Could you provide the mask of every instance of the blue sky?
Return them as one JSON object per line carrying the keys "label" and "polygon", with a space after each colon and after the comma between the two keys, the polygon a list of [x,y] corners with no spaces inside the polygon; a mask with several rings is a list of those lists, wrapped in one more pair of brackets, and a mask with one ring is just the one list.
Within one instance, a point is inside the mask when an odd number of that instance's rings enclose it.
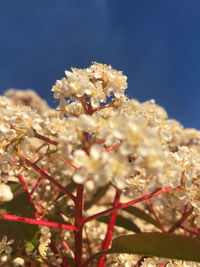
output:
{"label": "blue sky", "polygon": [[128,77],[128,85],[127,94],[131,97],[143,101],[154,98],[157,103],[165,107],[170,117],[178,120],[186,127],[194,127],[200,129],[200,18],[199,14],[200,6],[199,0],[85,0],[0,0],[0,91],[1,95],[8,88],[26,89],[31,88],[35,90],[46,99],[50,105],[55,105],[52,95],[50,91],[56,80],[64,76],[64,71],[72,66],[81,68],[88,67],[94,61],[110,64],[115,68],[123,71]]}

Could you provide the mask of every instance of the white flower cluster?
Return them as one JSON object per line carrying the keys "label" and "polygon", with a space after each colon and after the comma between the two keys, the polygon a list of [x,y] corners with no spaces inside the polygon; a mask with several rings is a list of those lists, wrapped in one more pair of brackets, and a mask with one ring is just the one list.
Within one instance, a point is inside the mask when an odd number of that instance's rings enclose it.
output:
{"label": "white flower cluster", "polygon": [[[193,129],[184,129],[176,120],[168,120],[165,110],[157,105],[153,100],[142,103],[129,99],[124,95],[124,91],[127,86],[126,76],[108,66],[94,62],[91,67],[83,70],[73,68],[71,72],[66,71],[67,77],[53,85],[54,97],[59,99],[64,105],[60,105],[60,110],[63,115],[67,113],[69,117],[60,119],[57,112],[46,107],[45,111],[39,114],[35,108],[16,105],[21,97],[20,91],[7,93],[11,100],[1,96],[0,107],[1,116],[0,121],[0,154],[1,178],[2,182],[17,176],[16,165],[13,161],[20,147],[21,153],[33,161],[42,158],[38,163],[42,169],[48,164],[48,172],[65,185],[69,183],[71,175],[76,183],[84,183],[90,191],[109,182],[113,183],[120,189],[126,188],[130,192],[135,193],[169,186],[176,187],[182,185],[182,189],[195,207],[199,206],[198,198],[199,192],[199,140],[200,136],[199,132]],[[33,181],[37,178],[34,171],[30,168],[20,170]],[[57,147],[39,140],[38,135],[57,141]],[[65,158],[79,168],[77,171],[63,162],[60,158]],[[35,103],[34,94],[29,94],[32,98],[29,104]],[[39,145],[44,147],[38,151]],[[55,159],[56,165],[52,164]],[[114,100],[108,98],[113,96]]]}
{"label": "white flower cluster", "polygon": [[77,102],[73,103],[68,106],[68,102],[66,102],[65,98],[69,98],[73,101],[83,98],[89,97],[92,108],[97,108],[101,105],[99,104],[107,102],[107,97],[113,96],[118,99],[124,95],[124,91],[127,87],[126,78],[122,73],[113,69],[109,66],[101,64],[94,62],[90,68],[84,69],[80,69],[72,68],[72,72],[66,71],[65,73],[67,77],[57,81],[55,85],[52,89],[54,93],[54,98],[60,99],[60,111],[65,114],[71,110],[71,106],[72,104],[75,113],[79,110],[80,112],[80,107]]}
{"label": "white flower cluster", "polygon": [[[147,256],[142,262],[140,266],[143,267],[155,267],[159,266],[174,267],[199,267],[200,265],[200,263],[186,261],[176,260],[172,260],[161,258],[154,257],[148,258]],[[133,267],[137,266],[138,261],[140,260],[141,256],[137,255],[123,254],[116,255],[114,254],[108,256],[108,262],[109,266],[120,267]]]}
{"label": "white flower cluster", "polygon": [[14,241],[13,239],[8,241],[8,239],[6,235],[4,235],[0,243],[0,255],[3,253],[10,254],[12,251],[12,249],[10,245],[12,245]]}
{"label": "white flower cluster", "polygon": [[38,247],[40,255],[44,258],[46,258],[47,254],[47,252],[49,245],[51,242],[51,233],[49,227],[45,226],[42,226],[40,229],[40,233],[41,235],[39,241],[39,247]]}
{"label": "white flower cluster", "polygon": [[[94,62],[88,69],[80,69],[72,68],[72,72],[66,71],[67,77],[57,81],[53,88],[54,98],[59,99],[59,112],[48,107],[43,100],[31,92],[10,91],[6,94],[10,99],[0,96],[0,201],[8,201],[12,199],[13,195],[7,183],[11,181],[18,181],[19,174],[23,175],[30,193],[40,176],[30,165],[24,163],[23,158],[33,162],[63,186],[67,186],[72,181],[78,184],[84,184],[88,194],[92,194],[99,188],[109,183],[122,190],[125,195],[132,196],[157,189],[168,187],[178,188],[179,192],[168,193],[161,197],[155,205],[155,209],[162,222],[163,213],[169,214],[166,219],[169,224],[179,216],[179,212],[185,205],[194,207],[192,218],[196,226],[200,228],[200,132],[194,129],[184,129],[177,121],[168,119],[166,111],[152,100],[142,103],[127,97],[124,93],[127,86],[126,77],[119,71],[112,69],[112,67]],[[50,210],[51,205],[59,191],[48,181],[42,178],[41,185],[36,188],[33,194],[33,200],[35,204],[42,198],[41,209]],[[42,228],[43,236],[49,240],[49,233],[47,228]],[[45,251],[42,246],[50,242],[41,242],[41,251]]]}
{"label": "white flower cluster", "polygon": [[11,99],[18,105],[30,106],[35,109],[40,113],[42,114],[44,112],[48,109],[48,107],[47,103],[43,100],[42,100],[40,96],[36,95],[38,94],[32,90],[28,89],[24,91],[20,90],[12,89],[10,89],[5,92],[5,96],[10,99]]}

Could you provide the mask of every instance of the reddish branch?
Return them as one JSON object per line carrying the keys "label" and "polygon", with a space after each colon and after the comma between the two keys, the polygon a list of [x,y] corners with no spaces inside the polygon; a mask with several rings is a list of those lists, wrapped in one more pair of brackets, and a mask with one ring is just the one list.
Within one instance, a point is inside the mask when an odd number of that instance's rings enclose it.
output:
{"label": "reddish branch", "polygon": [[[60,254],[58,250],[52,241],[51,240],[50,247],[56,258],[57,259],[59,259],[59,256]],[[70,267],[69,263],[68,262],[66,257],[64,256],[63,255],[62,260],[61,267]]]}
{"label": "reddish branch", "polygon": [[83,225],[88,222],[92,220],[111,213],[114,211],[119,210],[117,209],[122,209],[129,206],[140,202],[145,200],[159,195],[165,192],[176,189],[171,187],[167,187],[163,189],[158,189],[153,192],[149,194],[147,194],[141,197],[125,203],[121,204],[120,204],[117,206],[106,210],[88,217],[87,218],[83,218],[81,222]]}
{"label": "reddish branch", "polygon": [[190,238],[191,237],[194,235],[198,235],[196,236],[200,235],[198,233],[198,229],[197,227],[197,231],[196,233],[195,228],[193,231],[181,225],[180,228],[184,230],[186,232],[190,234]]}
{"label": "reddish branch", "polygon": [[59,144],[57,142],[51,139],[46,137],[39,134],[34,130],[34,137],[35,137],[46,142],[51,144],[55,145]]}
{"label": "reddish branch", "polygon": [[153,208],[153,206],[149,199],[146,199],[146,201],[155,219],[159,226],[159,227],[163,233],[165,232],[164,228],[158,217],[155,212]]}
{"label": "reddish branch", "polygon": [[[103,243],[102,250],[103,251],[108,249],[110,244],[114,227],[116,219],[117,214],[117,210],[116,210],[111,213],[108,225],[106,236]],[[121,191],[117,189],[117,190],[114,202],[113,207],[117,207],[119,204],[120,199]],[[99,261],[98,266],[99,267],[103,267],[104,265],[104,261],[106,256],[104,254]]]}
{"label": "reddish branch", "polygon": [[[129,206],[140,202],[145,200],[159,195],[165,192],[173,190],[175,190],[178,188],[167,187],[163,189],[158,189],[153,192],[149,194],[147,194],[141,197],[131,201],[121,204],[117,205],[117,206],[101,212],[93,215],[86,218],[82,219],[82,225],[83,225],[88,222],[92,220],[100,217],[118,210],[118,209],[122,209]],[[84,262],[81,266],[82,267],[86,267],[94,260],[97,255],[98,254],[94,254],[94,255]]]}
{"label": "reddish branch", "polygon": [[190,216],[193,211],[193,207],[191,207],[188,211],[184,212],[181,218],[169,229],[167,233],[171,234],[172,233],[181,226],[184,221]]}
{"label": "reddish branch", "polygon": [[28,198],[33,211],[36,218],[39,219],[40,219],[40,216],[37,211],[33,203],[32,195],[28,192],[28,190],[27,186],[25,182],[22,174],[19,174],[18,177],[21,184]]}
{"label": "reddish branch", "polygon": [[[32,207],[32,209],[36,218],[36,219],[40,219],[41,221],[41,218],[39,214],[37,212],[33,202],[31,193],[28,192],[28,190],[27,186],[25,182],[22,174],[21,173],[18,177],[20,181],[22,186],[28,197],[30,204]],[[50,247],[51,249],[54,253],[57,259],[58,257],[59,259],[59,253],[56,247],[51,240]],[[63,260],[61,264],[62,267],[70,267],[70,266],[67,261],[66,257],[63,256]],[[46,171],[46,168],[45,169]]]}
{"label": "reddish branch", "polygon": [[59,158],[62,160],[75,169],[77,170],[80,169],[73,164],[64,158],[65,157],[60,156]]}
{"label": "reddish branch", "polygon": [[[37,180],[32,189],[30,193],[32,195],[41,182],[42,180],[42,176],[40,176]],[[44,171],[45,171],[45,170],[44,169]]]}
{"label": "reddish branch", "polygon": [[108,152],[112,150],[116,149],[120,147],[120,145],[113,145],[109,147],[104,150],[104,152]]}
{"label": "reddish branch", "polygon": [[71,230],[73,231],[77,231],[77,230],[76,226],[63,224],[59,223],[52,222],[41,220],[34,219],[25,217],[21,217],[19,216],[13,215],[2,213],[0,213],[0,219],[13,221],[25,223],[39,225],[43,225],[45,226],[58,228]]}
{"label": "reddish branch", "polygon": [[75,196],[69,191],[64,187],[56,181],[49,175],[46,173],[41,169],[34,163],[24,157],[23,155],[19,154],[19,156],[23,159],[24,163],[30,166],[43,177],[47,179],[63,192],[74,201],[75,201]]}
{"label": "reddish branch", "polygon": [[75,201],[75,226],[77,230],[78,231],[74,232],[75,246],[75,261],[76,267],[80,267],[82,262],[82,241],[83,243],[82,237],[82,233],[83,227],[81,223],[82,219],[82,214],[84,198],[84,189],[82,184],[78,184],[77,189],[77,195]]}

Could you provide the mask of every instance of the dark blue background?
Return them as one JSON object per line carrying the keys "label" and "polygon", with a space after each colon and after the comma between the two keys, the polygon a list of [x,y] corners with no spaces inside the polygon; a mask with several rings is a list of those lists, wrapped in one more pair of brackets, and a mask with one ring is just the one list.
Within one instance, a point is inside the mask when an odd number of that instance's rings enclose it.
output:
{"label": "dark blue background", "polygon": [[90,66],[91,62],[95,61],[110,64],[115,68],[123,71],[128,77],[129,87],[127,91],[128,95],[142,101],[154,98],[156,102],[166,108],[171,118],[175,118],[187,127],[194,127],[200,129],[200,51],[200,0],[195,0],[0,0],[0,93],[11,87],[21,89],[32,88],[49,101],[49,105],[55,105],[50,90],[56,79],[59,79],[64,76],[64,70],[72,66],[81,68]]}

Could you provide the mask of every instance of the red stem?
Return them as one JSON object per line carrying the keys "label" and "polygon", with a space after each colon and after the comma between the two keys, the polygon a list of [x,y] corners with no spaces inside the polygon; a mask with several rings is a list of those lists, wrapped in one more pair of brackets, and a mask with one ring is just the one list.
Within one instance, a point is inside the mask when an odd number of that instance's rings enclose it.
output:
{"label": "red stem", "polygon": [[73,164],[64,158],[65,157],[60,157],[61,161],[62,160],[75,169],[77,170],[80,169]]}
{"label": "red stem", "polygon": [[105,139],[98,139],[100,140],[96,140],[93,144],[103,144],[105,141]]}
{"label": "red stem", "polygon": [[194,235],[198,235],[196,236],[200,235],[196,232],[195,233],[195,228],[193,231],[188,229],[188,228],[185,227],[181,225],[180,228],[184,230],[184,231],[189,233],[191,237]]}
{"label": "red stem", "polygon": [[14,221],[25,223],[32,224],[41,225],[45,225],[45,226],[58,228],[71,230],[76,231],[78,231],[77,230],[76,226],[63,224],[59,223],[52,222],[41,220],[35,219],[24,217],[2,213],[0,213],[0,219]]}
{"label": "red stem", "polygon": [[36,171],[43,177],[47,179],[62,191],[69,197],[74,201],[75,201],[75,197],[71,192],[66,189],[60,184],[56,181],[50,176],[41,169],[34,163],[30,161],[20,154],[19,155],[22,159],[23,157],[24,162],[28,165],[30,166]]}
{"label": "red stem", "polygon": [[[106,236],[103,243],[102,250],[103,251],[108,249],[110,244],[114,227],[116,219],[117,214],[117,210],[116,210],[112,212],[110,216],[107,231]],[[119,189],[117,189],[115,198],[114,202],[113,207],[117,207],[119,204],[121,192]],[[98,267],[103,267],[104,265],[104,261],[106,257],[106,255],[103,255],[100,259],[98,265]]]}
{"label": "red stem", "polygon": [[75,246],[75,261],[76,267],[80,267],[82,263],[82,234],[83,226],[81,223],[82,219],[82,215],[84,196],[84,189],[82,184],[78,184],[77,189],[77,194],[75,202],[75,226],[77,230],[78,231],[74,232]]}
{"label": "red stem", "polygon": [[91,105],[91,103],[87,103],[84,98],[81,98],[79,99],[81,103],[84,110],[85,114],[90,115],[94,114],[93,113],[93,109]]}
{"label": "red stem", "polygon": [[51,144],[55,145],[59,144],[57,142],[53,140],[39,134],[34,130],[34,136],[37,138],[42,140]]}
{"label": "red stem", "polygon": [[44,143],[38,147],[38,148],[34,150],[34,154],[38,153],[45,145],[47,145],[46,141],[45,143]]}
{"label": "red stem", "polygon": [[74,260],[74,256],[72,251],[69,246],[65,240],[62,241],[63,249],[64,249],[71,252],[72,255],[71,255]]}
{"label": "red stem", "polygon": [[113,145],[109,147],[104,150],[104,152],[108,152],[112,150],[116,149],[120,147],[120,145]]}
{"label": "red stem", "polygon": [[109,103],[104,105],[96,108],[95,109],[94,108],[92,112],[95,113],[93,112],[100,111],[101,110],[112,106],[112,104],[111,106],[112,102]]}
{"label": "red stem", "polygon": [[37,180],[30,193],[32,195],[41,182],[42,180],[42,176],[40,176]]}
{"label": "red stem", "polygon": [[91,97],[90,100],[88,104],[88,112],[91,116],[94,112],[93,107],[92,108],[91,101]]}
{"label": "red stem", "polygon": [[[37,212],[33,202],[31,193],[28,192],[28,190],[27,186],[25,182],[22,174],[21,174],[18,176],[23,188],[27,195],[29,199],[29,201],[32,207],[34,214],[36,218],[37,219],[41,219],[40,215]],[[59,254],[57,249],[51,240],[50,247],[51,249],[54,253],[57,259],[58,258],[60,257],[56,255],[60,255]],[[63,261],[61,265],[63,267],[70,267],[70,266],[67,262],[66,257],[63,257]]]}
{"label": "red stem", "polygon": [[[50,245],[49,245],[56,258],[59,259],[59,254],[60,254],[53,242],[51,241]],[[67,261],[67,258],[63,256],[62,260],[61,267],[70,267],[70,266]]]}
{"label": "red stem", "polygon": [[116,210],[121,209],[122,209],[131,205],[138,203],[147,199],[150,198],[157,196],[165,192],[176,189],[171,187],[167,187],[163,189],[158,189],[149,194],[147,194],[141,197],[125,203],[121,204],[120,204],[117,206],[106,210],[88,217],[87,218],[83,218],[81,222],[82,224],[83,225],[88,222],[92,220],[105,215],[111,213]]}
{"label": "red stem", "polygon": [[181,218],[166,232],[170,234],[172,233],[181,226],[181,225],[188,217],[193,211],[193,207],[191,207],[188,211],[184,212]]}
{"label": "red stem", "polygon": [[155,219],[159,226],[159,227],[163,233],[165,232],[164,228],[161,222],[160,221],[160,220],[156,214],[153,208],[153,206],[149,199],[146,199],[146,201]]}
{"label": "red stem", "polygon": [[28,197],[30,204],[32,207],[32,209],[36,218],[39,219],[40,219],[40,216],[37,211],[33,203],[32,195],[28,192],[28,190],[27,186],[25,182],[22,174],[19,174],[18,177],[23,188]]}

